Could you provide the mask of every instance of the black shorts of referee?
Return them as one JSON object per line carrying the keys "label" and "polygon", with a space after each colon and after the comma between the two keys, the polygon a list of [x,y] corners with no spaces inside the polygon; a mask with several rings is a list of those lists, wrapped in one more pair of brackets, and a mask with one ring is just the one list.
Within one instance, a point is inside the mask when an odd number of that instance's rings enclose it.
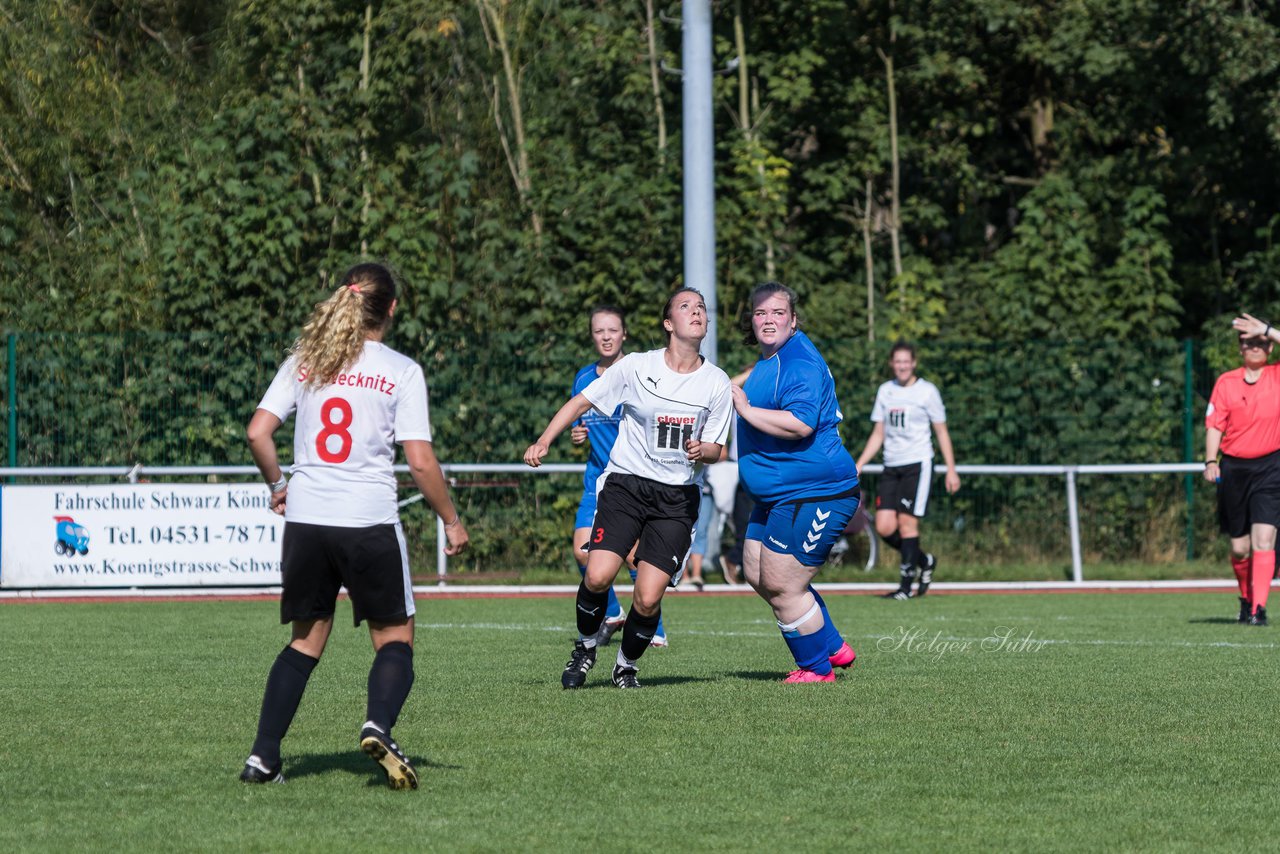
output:
{"label": "black shorts of referee", "polygon": [[1258,458],[1245,458],[1223,455],[1220,465],[1220,479],[1217,484],[1218,513],[1221,532],[1234,539],[1249,535],[1252,524],[1266,524],[1280,527],[1280,450]]}

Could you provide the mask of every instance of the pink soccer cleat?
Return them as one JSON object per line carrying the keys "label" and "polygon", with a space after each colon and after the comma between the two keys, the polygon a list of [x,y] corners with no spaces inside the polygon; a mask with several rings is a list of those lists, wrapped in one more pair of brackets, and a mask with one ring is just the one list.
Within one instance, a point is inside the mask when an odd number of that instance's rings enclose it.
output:
{"label": "pink soccer cleat", "polygon": [[799,669],[789,673],[787,677],[782,680],[782,684],[795,684],[825,682],[835,682],[835,673],[820,674],[810,670],[803,669]]}
{"label": "pink soccer cleat", "polygon": [[829,656],[829,661],[832,666],[844,669],[848,668],[856,661],[856,652],[845,642],[836,652]]}

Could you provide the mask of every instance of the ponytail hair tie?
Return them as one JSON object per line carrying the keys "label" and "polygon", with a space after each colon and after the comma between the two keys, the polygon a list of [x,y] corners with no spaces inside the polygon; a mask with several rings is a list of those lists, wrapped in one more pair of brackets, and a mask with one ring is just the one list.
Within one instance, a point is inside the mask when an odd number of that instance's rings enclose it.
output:
{"label": "ponytail hair tie", "polygon": [[357,284],[351,284],[347,286],[349,290],[351,290],[357,293],[361,293],[361,287]]}

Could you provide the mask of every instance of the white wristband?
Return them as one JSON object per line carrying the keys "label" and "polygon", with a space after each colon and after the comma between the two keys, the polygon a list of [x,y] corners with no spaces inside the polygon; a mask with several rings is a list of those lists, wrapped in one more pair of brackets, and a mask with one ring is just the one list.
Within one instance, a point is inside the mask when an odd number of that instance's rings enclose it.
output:
{"label": "white wristband", "polygon": [[270,490],[273,495],[284,491],[287,487],[287,480],[283,474],[279,480],[270,484]]}

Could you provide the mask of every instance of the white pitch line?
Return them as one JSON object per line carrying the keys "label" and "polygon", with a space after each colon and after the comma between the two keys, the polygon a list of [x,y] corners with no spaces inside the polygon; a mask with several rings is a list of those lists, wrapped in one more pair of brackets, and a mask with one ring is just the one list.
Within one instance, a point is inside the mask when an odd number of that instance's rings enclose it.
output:
{"label": "white pitch line", "polygon": [[[1131,647],[1273,649],[1280,647],[1278,643],[1247,643],[1224,641],[1207,642],[1175,641],[1161,642],[1141,640],[1083,639],[1047,639],[1032,636],[1030,642],[1036,644],[1067,646],[1110,646]],[[419,623],[417,628],[439,630],[537,632],[571,633],[573,629],[565,626],[489,623]],[[777,638],[777,632],[732,631],[718,630],[680,629],[678,636],[718,637]],[[918,643],[925,643],[931,640],[949,643],[980,644],[997,638],[992,635],[984,637],[969,637],[954,635],[925,634],[920,635]],[[845,634],[846,638],[874,642],[884,640],[896,642],[901,638],[898,634],[868,634],[857,636]],[[1022,639],[1014,638],[1011,643]]]}
{"label": "white pitch line", "polygon": [[[1130,591],[1157,590],[1236,590],[1236,584],[1231,581],[1214,579],[1177,579],[1147,581],[1125,580],[1073,581],[935,582],[930,589],[936,592],[998,592],[1021,591],[1063,592],[1094,590]],[[255,587],[172,587],[21,589],[0,589],[0,599],[82,598],[221,597],[280,595],[280,585]],[[469,595],[545,595],[574,594],[578,588],[577,584],[549,585],[480,585],[435,583],[415,585],[412,592],[427,599],[434,595],[461,597]],[[818,583],[814,586],[821,592],[861,593],[866,594],[885,592],[897,589],[897,583],[862,582],[846,583]],[[690,592],[688,588],[678,588],[672,591],[675,596],[742,595],[750,593],[750,588],[744,585],[708,584],[703,591]],[[631,594],[632,585],[614,585],[616,593]]]}

